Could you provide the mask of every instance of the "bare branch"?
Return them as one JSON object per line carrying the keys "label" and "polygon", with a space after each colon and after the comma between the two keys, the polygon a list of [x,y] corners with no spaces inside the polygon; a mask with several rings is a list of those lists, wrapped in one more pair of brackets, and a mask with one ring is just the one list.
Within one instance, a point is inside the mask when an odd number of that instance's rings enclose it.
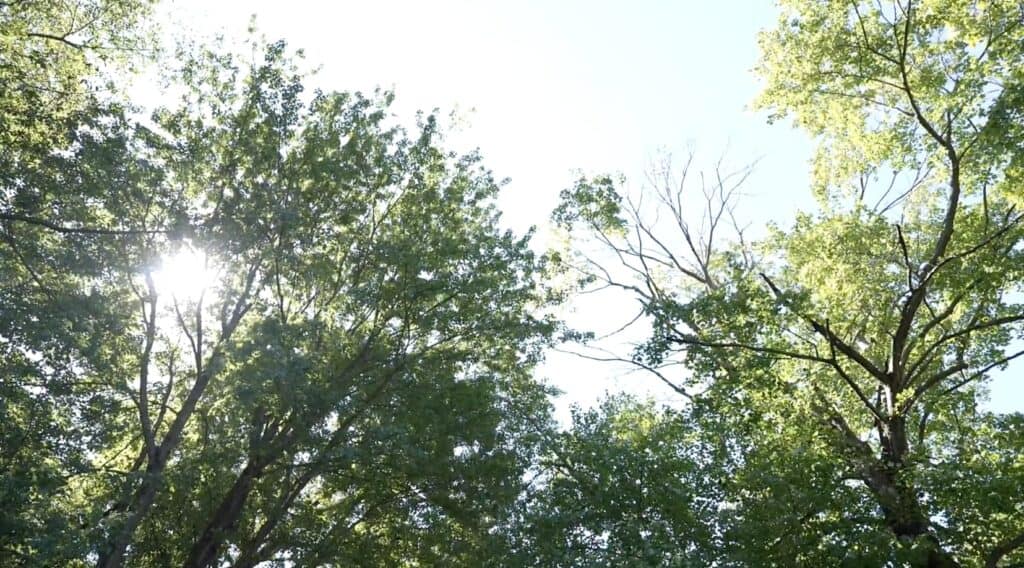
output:
{"label": "bare branch", "polygon": [[695,396],[670,380],[660,371],[660,367],[655,367],[642,362],[633,358],[626,358],[617,356],[610,354],[607,356],[597,356],[575,351],[558,348],[556,351],[588,360],[600,362],[607,362],[624,363],[632,365],[642,370],[652,374],[668,387],[688,400],[692,402]]}

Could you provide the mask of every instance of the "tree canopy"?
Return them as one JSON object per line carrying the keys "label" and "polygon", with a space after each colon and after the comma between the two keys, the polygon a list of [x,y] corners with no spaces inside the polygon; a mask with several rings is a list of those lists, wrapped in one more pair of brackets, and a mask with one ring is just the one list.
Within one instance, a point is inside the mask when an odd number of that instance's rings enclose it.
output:
{"label": "tree canopy", "polygon": [[622,194],[611,177],[585,178],[567,192],[555,218],[570,231],[589,234],[611,252],[610,261],[579,255],[571,263],[593,281],[630,290],[653,320],[653,332],[634,354],[636,363],[656,371],[668,361],[682,361],[693,373],[678,378],[677,389],[695,400],[683,414],[698,421],[698,430],[722,439],[724,461],[706,474],[723,478],[722,563],[793,562],[810,565],[997,566],[1021,557],[1024,534],[1019,500],[1005,498],[1020,493],[1020,415],[1000,416],[982,410],[989,375],[1021,355],[1021,249],[1019,100],[1024,23],[1017,3],[903,2],[899,3],[795,1],[783,3],[779,26],[763,35],[760,71],[767,86],[758,103],[776,118],[791,117],[816,138],[818,151],[812,168],[820,212],[801,214],[792,228],[773,228],[765,238],[749,241],[735,223],[736,187],[743,171],[708,177],[702,224],[692,221],[693,196],[671,182],[647,189],[666,223],[654,221],[640,198]]}
{"label": "tree canopy", "polygon": [[[541,255],[527,235],[505,230],[495,201],[502,185],[476,152],[452,152],[440,112],[395,117],[392,94],[313,89],[300,54],[279,42],[253,41],[245,57],[212,42],[157,55],[149,2],[131,0],[23,1],[0,2],[0,562],[11,566],[840,566],[1003,567],[1024,564],[1024,414],[988,411],[987,384],[1024,354],[1024,190],[1024,10],[1018,1],[902,0],[785,0],[776,26],[761,36],[759,108],[774,122],[792,122],[815,139],[811,188],[819,206],[786,225],[751,231],[741,223],[750,167],[731,170],[720,163],[698,177],[694,160],[667,162],[638,187],[614,173],[584,175],[563,192],[551,220],[566,238],[560,248]],[[621,394],[573,412],[572,423],[560,427],[552,417],[552,388],[535,375],[547,349],[560,340],[595,345],[594,335],[568,328],[552,314],[578,294],[609,290],[638,305],[642,337],[631,352],[597,357],[627,363],[658,380],[675,402],[665,405]],[[170,88],[157,109],[132,105],[118,85],[134,68],[156,63]]]}
{"label": "tree canopy", "polygon": [[305,92],[303,76],[283,42],[259,47],[264,55],[249,65],[226,53],[202,50],[187,57],[174,77],[183,99],[144,118],[124,104],[88,104],[50,140],[4,172],[3,337],[5,374],[3,404],[3,556],[20,565],[253,565],[285,559],[303,563],[469,563],[498,544],[490,531],[518,494],[518,478],[530,461],[548,411],[546,391],[530,373],[554,327],[540,312],[547,301],[536,284],[543,263],[528,247],[526,238],[501,230],[492,201],[500,186],[475,154],[459,155],[443,148],[443,134],[434,115],[422,115],[412,131],[399,127],[388,111],[391,93]]}

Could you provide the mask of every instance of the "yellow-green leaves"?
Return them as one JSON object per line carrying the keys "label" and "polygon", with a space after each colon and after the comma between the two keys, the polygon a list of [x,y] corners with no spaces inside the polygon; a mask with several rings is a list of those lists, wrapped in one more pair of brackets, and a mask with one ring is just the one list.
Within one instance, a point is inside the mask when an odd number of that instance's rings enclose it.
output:
{"label": "yellow-green leaves", "polygon": [[[887,167],[898,170],[913,169],[948,155],[950,148],[981,168],[1003,168],[1011,157],[987,140],[1014,127],[1001,110],[1019,87],[1019,68],[1024,61],[1023,34],[1018,3],[1007,1],[978,3],[959,0],[899,1],[891,3],[795,0],[784,3],[778,27],[762,36],[763,55],[758,70],[767,79],[767,87],[756,104],[771,111],[771,117],[793,116],[798,124],[818,137],[819,148],[814,165],[815,182],[822,198],[849,197],[849,187],[857,176]],[[968,191],[979,192],[982,186],[974,185]]]}
{"label": "yellow-green leaves", "polygon": [[145,17],[150,11],[151,3],[145,0],[82,0],[71,3],[49,0],[3,2],[0,6],[0,145],[6,148],[43,143],[58,144],[54,137],[62,137],[73,123],[66,122],[71,115],[82,110],[98,92],[111,89],[102,83],[112,78],[101,74],[112,69],[121,69],[142,59],[147,46]]}

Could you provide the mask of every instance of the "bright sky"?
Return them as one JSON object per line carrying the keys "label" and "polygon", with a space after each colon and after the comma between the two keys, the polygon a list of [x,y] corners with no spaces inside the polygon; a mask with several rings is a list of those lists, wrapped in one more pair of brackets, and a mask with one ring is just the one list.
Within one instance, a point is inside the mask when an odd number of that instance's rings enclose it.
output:
{"label": "bright sky", "polygon": [[[486,163],[499,177],[512,178],[501,201],[506,223],[520,231],[535,225],[543,228],[561,190],[569,185],[577,169],[589,173],[620,172],[637,181],[660,150],[681,156],[692,146],[705,164],[726,153],[728,163],[738,166],[760,159],[739,209],[756,225],[790,219],[797,208],[811,207],[807,178],[810,143],[804,135],[784,125],[771,125],[747,108],[759,89],[751,69],[757,60],[757,31],[774,23],[774,9],[768,2],[732,1],[680,1],[520,0],[513,2],[455,0],[273,1],[172,0],[163,6],[169,30],[183,23],[204,37],[221,31],[229,38],[243,38],[252,13],[267,39],[285,38],[291,47],[305,50],[307,63],[322,68],[314,82],[324,89],[371,91],[378,86],[396,90],[396,112],[406,117],[421,109],[458,110],[466,122],[455,142],[481,149]],[[563,420],[570,402],[589,406],[606,391],[629,390],[667,397],[654,378],[638,374],[618,378],[610,367],[555,354],[541,372],[566,393],[557,405]],[[577,314],[581,321],[608,319],[605,330],[620,325],[632,306],[607,306],[599,315]],[[995,409],[1020,408],[1021,389],[1002,388],[1003,381],[992,390]]]}

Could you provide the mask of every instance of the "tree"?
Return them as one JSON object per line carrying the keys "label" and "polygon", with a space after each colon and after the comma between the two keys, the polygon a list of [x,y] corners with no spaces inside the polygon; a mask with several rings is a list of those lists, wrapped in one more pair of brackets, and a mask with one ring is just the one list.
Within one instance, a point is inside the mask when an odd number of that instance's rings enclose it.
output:
{"label": "tree", "polygon": [[[547,304],[536,283],[543,265],[524,238],[500,230],[492,201],[500,187],[476,156],[447,152],[435,116],[421,116],[412,132],[390,124],[390,94],[304,93],[303,78],[282,42],[256,48],[265,57],[246,66],[230,55],[205,50],[187,58],[174,79],[184,92],[182,103],[140,121],[131,110],[110,103],[80,114],[66,146],[5,170],[7,187],[35,196],[32,203],[14,199],[6,230],[17,231],[4,250],[5,365],[17,371],[6,384],[23,431],[42,430],[38,449],[12,439],[4,473],[19,487],[38,485],[25,466],[41,462],[47,471],[47,500],[30,499],[14,511],[17,528],[3,543],[22,564],[247,565],[291,559],[319,563],[378,557],[380,564],[472,562],[500,544],[490,530],[519,493],[519,478],[531,458],[548,411],[546,392],[529,374],[554,326],[534,312]],[[176,258],[199,259],[191,278],[205,282],[186,291],[171,285],[159,266]],[[32,520],[48,509],[60,536],[44,542]]]}
{"label": "tree", "polygon": [[[64,508],[60,496],[69,476],[74,476],[99,441],[90,425],[108,403],[100,394],[72,413],[66,403],[76,387],[70,372],[73,351],[82,365],[98,364],[97,342],[115,321],[101,302],[83,300],[96,291],[81,285],[81,276],[100,276],[91,264],[95,257],[95,239],[69,248],[58,235],[82,235],[107,228],[60,225],[60,215],[89,222],[88,215],[79,216],[87,200],[123,197],[124,173],[136,170],[127,162],[124,168],[109,173],[66,170],[69,175],[80,175],[78,195],[54,196],[54,185],[38,185],[46,168],[71,162],[59,151],[74,147],[81,154],[115,154],[121,151],[112,136],[105,144],[84,131],[116,131],[119,123],[100,124],[94,121],[98,108],[113,105],[106,80],[112,71],[135,63],[149,42],[144,23],[150,3],[133,1],[62,2],[17,2],[0,2],[0,248],[2,345],[0,360],[0,502],[5,512],[0,523],[0,555],[16,563],[46,564],[49,553],[60,546],[70,550],[84,544],[74,538],[80,517],[76,510]],[[103,188],[103,181],[115,182]]]}
{"label": "tree", "polygon": [[710,418],[705,429],[718,435],[748,435],[731,449],[741,465],[726,497],[737,513],[725,526],[733,559],[774,559],[811,565],[905,563],[917,566],[996,565],[1022,558],[1024,515],[1008,502],[1021,488],[1019,416],[997,416],[979,409],[989,375],[1019,357],[1024,307],[1018,303],[1021,278],[1021,66],[1024,17],[1017,2],[815,2],[798,0],[784,3],[778,27],[762,38],[765,90],[759,104],[777,118],[791,116],[818,140],[813,179],[821,213],[801,215],[790,230],[773,229],[767,238],[749,243],[739,231],[723,242],[735,205],[734,178],[720,174],[705,191],[703,231],[695,223],[682,189],[669,182],[652,189],[666,223],[651,222],[639,200],[621,196],[612,178],[585,179],[566,193],[555,219],[570,230],[585,229],[613,256],[576,258],[587,280],[631,291],[651,318],[654,332],[635,354],[635,363],[657,371],[666,361],[681,357],[693,374],[675,381],[677,389],[699,399],[698,408]]}
{"label": "tree", "polygon": [[529,491],[523,496],[521,517],[516,518],[512,530],[516,565],[529,566],[707,566],[717,558],[716,547],[721,544],[715,528],[721,494],[717,482],[707,475],[717,449],[702,442],[685,414],[656,408],[654,404],[623,397],[606,399],[598,409],[574,410],[572,427],[551,437],[540,460]]}

